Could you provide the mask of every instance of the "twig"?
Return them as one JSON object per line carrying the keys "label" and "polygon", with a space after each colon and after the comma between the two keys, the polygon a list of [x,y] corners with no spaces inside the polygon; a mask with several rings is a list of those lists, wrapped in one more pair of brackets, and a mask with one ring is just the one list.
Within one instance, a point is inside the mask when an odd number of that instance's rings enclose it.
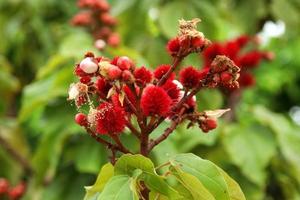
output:
{"label": "twig", "polygon": [[164,133],[154,140],[149,144],[148,151],[150,151],[157,145],[166,139],[167,139],[170,134],[175,130],[177,126],[184,118],[184,116],[182,116],[185,111],[185,108],[183,107],[176,118],[173,120],[171,126],[166,129],[165,129]]}
{"label": "twig", "polygon": [[111,154],[110,160],[112,165],[114,165],[116,162],[116,150],[113,148],[111,148],[112,156]]}
{"label": "twig", "polygon": [[120,151],[124,153],[127,153],[134,154],[128,150],[122,143],[120,140],[118,135],[114,134],[113,134],[108,135],[114,140],[117,145],[117,146],[119,150]]}
{"label": "twig", "polygon": [[123,153],[132,153],[127,150],[125,150],[116,145],[113,144],[97,136],[97,134],[89,128],[86,128],[86,130],[89,134],[92,137],[98,142],[102,144],[108,148],[109,149],[115,148],[114,149],[119,151]]}
{"label": "twig", "polygon": [[172,65],[168,72],[162,76],[162,77],[157,84],[157,86],[161,86],[162,85],[167,81],[171,74],[176,68],[180,63],[182,61],[183,57],[174,57],[174,60]]}
{"label": "twig", "polygon": [[133,135],[134,135],[139,139],[141,134],[140,133],[132,124],[130,121],[127,121],[126,125],[129,129]]}
{"label": "twig", "polygon": [[241,99],[241,90],[239,89],[237,90],[232,92],[228,94],[224,94],[227,98],[226,107],[230,108],[231,110],[231,112],[229,112],[224,115],[224,119],[229,122],[233,122],[237,120],[236,117],[236,108],[238,104]]}
{"label": "twig", "polygon": [[[128,98],[126,94],[125,95],[124,99],[127,104],[128,104],[130,108],[133,112],[133,114],[134,112],[136,116],[137,115],[137,111],[135,107],[132,103]],[[121,94],[121,92],[119,88],[117,87],[115,87],[117,92],[120,94]]]}

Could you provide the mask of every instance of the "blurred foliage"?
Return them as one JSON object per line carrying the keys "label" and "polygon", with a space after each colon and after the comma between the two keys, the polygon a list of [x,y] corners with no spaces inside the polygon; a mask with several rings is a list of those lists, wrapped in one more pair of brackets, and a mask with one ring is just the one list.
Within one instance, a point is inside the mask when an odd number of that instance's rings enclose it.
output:
{"label": "blurred foliage", "polygon": [[[178,128],[171,137],[155,149],[152,156],[158,165],[177,153],[192,152],[219,165],[240,184],[247,198],[251,200],[274,199],[300,200],[300,127],[293,123],[288,114],[289,109],[300,103],[300,59],[297,55],[300,51],[300,4],[299,0],[257,0],[249,1],[227,0],[110,0],[113,14],[119,19],[118,31],[122,38],[122,45],[116,49],[109,49],[102,53],[108,56],[123,54],[133,58],[138,64],[153,68],[159,64],[171,62],[165,50],[165,45],[168,39],[176,35],[177,19],[198,17],[202,19],[199,29],[211,40],[226,40],[241,34],[254,34],[260,31],[264,23],[269,20],[273,21],[282,20],[286,26],[286,31],[282,38],[273,39],[263,48],[274,51],[277,57],[273,62],[265,63],[256,70],[257,84],[255,88],[246,90],[240,103],[237,108],[237,121],[232,123],[223,122],[218,129],[208,134],[203,134],[197,129],[187,129],[183,126]],[[73,80],[73,66],[87,50],[95,51],[91,37],[82,30],[70,26],[69,21],[77,9],[75,0],[64,1],[52,0],[0,0],[0,90],[2,98],[0,100],[0,136],[4,138],[31,163],[34,173],[29,179],[29,189],[24,199],[42,199],[46,200],[67,199],[82,199],[85,193],[83,185],[91,185],[107,158],[106,151],[85,134],[83,130],[72,121],[76,110],[66,101],[68,86]],[[5,149],[0,147],[0,176],[8,177],[13,183],[24,177],[21,166],[6,153]],[[222,94],[207,90],[200,93],[202,101],[198,103],[200,109],[212,109],[226,106]],[[196,54],[184,62],[184,65],[202,66]],[[137,145],[128,135],[124,134],[127,145]],[[166,124],[162,124],[153,135],[159,134]]]}

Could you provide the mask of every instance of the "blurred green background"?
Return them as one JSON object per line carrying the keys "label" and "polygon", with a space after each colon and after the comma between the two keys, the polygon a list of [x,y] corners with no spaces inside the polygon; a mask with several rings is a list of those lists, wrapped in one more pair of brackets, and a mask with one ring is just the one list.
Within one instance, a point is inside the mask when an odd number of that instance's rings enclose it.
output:
{"label": "blurred green background", "polygon": [[[250,1],[228,0],[108,0],[112,7],[111,13],[119,19],[117,30],[121,34],[122,43],[117,49],[109,48],[101,54],[108,56],[126,55],[134,59],[138,65],[143,65],[152,68],[159,64],[171,62],[165,50],[165,45],[168,39],[175,36],[177,32],[177,20],[181,18],[190,19],[196,17],[203,19],[198,28],[211,40],[224,41],[243,34],[253,35],[263,31],[264,24],[269,21],[284,24],[285,32],[279,37],[268,38],[260,48],[272,51],[276,54],[275,60],[262,65],[254,71],[257,83],[255,87],[244,91],[241,102],[237,106],[237,122],[222,122],[216,130],[208,134],[203,134],[198,128],[186,130],[184,126],[178,128],[171,137],[154,150],[153,157],[158,165],[167,157],[180,152],[193,152],[216,163],[239,182],[248,200],[300,200],[300,36],[300,0],[254,0]],[[92,184],[100,168],[107,160],[106,150],[94,141],[73,121],[76,109],[66,101],[69,84],[74,81],[73,69],[74,63],[79,61],[87,50],[98,52],[93,46],[93,38],[83,29],[71,26],[69,21],[78,10],[75,0],[0,0],[0,137],[26,159],[33,171],[33,175],[26,174],[21,166],[6,150],[2,143],[0,147],[0,177],[7,177],[14,185],[22,178],[28,179],[29,187],[24,199],[37,200],[82,199],[85,192],[83,186]],[[219,91],[202,91],[198,97],[199,109],[215,109],[225,107],[225,101]],[[195,54],[184,62],[200,67],[202,62]],[[125,133],[124,139],[128,145],[136,145]],[[163,130],[164,124],[156,132]]]}

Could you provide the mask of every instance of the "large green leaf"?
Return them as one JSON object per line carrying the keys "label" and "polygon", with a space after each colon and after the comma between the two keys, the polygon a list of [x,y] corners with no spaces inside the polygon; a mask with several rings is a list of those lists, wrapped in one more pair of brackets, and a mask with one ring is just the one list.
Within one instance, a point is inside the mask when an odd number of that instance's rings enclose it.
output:
{"label": "large green leaf", "polygon": [[150,159],[138,154],[137,155],[133,155],[127,154],[119,158],[115,165],[115,174],[117,175],[122,174],[126,174],[130,176],[132,176],[134,171],[137,169],[150,173],[154,173],[154,165]]}
{"label": "large green leaf", "polygon": [[[240,199],[245,199],[242,193],[238,196],[232,194],[238,194],[238,193],[235,187],[232,187],[232,182],[227,180],[228,178],[224,177],[224,175],[215,164],[207,160],[202,159],[193,154],[189,153],[190,154],[181,154],[176,156],[170,161],[171,165],[175,167],[179,167],[184,172],[192,175],[196,177],[214,197],[215,199],[226,200],[230,200],[234,197]],[[236,184],[237,188],[239,186]]]}
{"label": "large green leaf", "polygon": [[100,195],[98,196],[97,200],[137,200],[138,198],[137,193],[135,190],[135,179],[126,175],[118,175],[113,177],[108,181]]}
{"label": "large green leaf", "polygon": [[184,197],[189,199],[192,200],[215,200],[215,198],[213,196],[203,185],[196,177],[190,174],[183,172],[179,167],[173,166],[171,168],[170,166],[171,173],[176,177],[178,181],[188,192],[188,196],[183,195]]}
{"label": "large green leaf", "polygon": [[246,199],[238,183],[231,178],[225,171],[218,167],[219,172],[220,171],[224,178],[226,182],[228,188],[229,194],[231,200],[242,200],[242,199],[246,200]]}
{"label": "large green leaf", "polygon": [[162,177],[152,173],[144,172],[138,178],[143,181],[150,190],[158,193],[161,195],[168,197],[168,198],[173,200],[177,200],[181,199],[181,195],[167,183],[166,179]]}
{"label": "large green leaf", "polygon": [[106,184],[114,174],[114,168],[112,164],[111,163],[107,163],[102,167],[95,183],[91,186],[87,186],[85,187],[86,191],[86,196],[85,194],[84,200],[96,200],[99,195],[102,191]]}
{"label": "large green leaf", "polygon": [[225,130],[225,132],[223,140],[225,148],[234,164],[238,166],[244,174],[248,178],[255,183],[261,186],[265,184],[266,174],[265,169],[269,162],[271,158],[275,155],[276,151],[276,144],[271,132],[266,128],[262,127],[258,125],[245,127],[238,125],[228,125]]}
{"label": "large green leaf", "polygon": [[132,177],[137,177],[137,180],[142,181],[152,190],[159,193],[164,195],[172,199],[178,199],[180,196],[166,181],[164,178],[156,174],[154,166],[151,160],[141,155],[132,155],[126,154],[128,155],[124,155],[116,162],[115,167],[115,173],[116,175],[120,174],[124,174],[128,175]]}
{"label": "large green leaf", "polygon": [[292,126],[288,119],[281,115],[272,112],[261,106],[256,106],[253,111],[259,121],[263,124],[268,126],[275,132],[277,141],[279,145],[281,151],[285,159],[293,166],[288,169],[292,172],[300,183],[300,167],[299,169],[300,163],[300,138],[299,131],[300,133],[300,128],[296,126]]}

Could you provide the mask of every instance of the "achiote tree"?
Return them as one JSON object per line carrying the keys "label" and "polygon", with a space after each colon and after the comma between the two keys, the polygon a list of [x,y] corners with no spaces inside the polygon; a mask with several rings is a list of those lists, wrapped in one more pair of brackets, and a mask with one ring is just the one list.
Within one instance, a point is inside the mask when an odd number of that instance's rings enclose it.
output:
{"label": "achiote tree", "polygon": [[[190,21],[180,20],[178,35],[167,43],[167,50],[173,59],[172,64],[161,64],[153,72],[145,67],[137,67],[131,59],[125,56],[116,57],[111,59],[104,57],[97,57],[91,52],[86,53],[85,58],[75,66],[75,75],[79,77],[79,82],[71,84],[69,91],[69,99],[74,102],[79,111],[75,118],[76,123],[85,128],[88,134],[111,151],[110,162],[102,167],[96,182],[93,186],[87,187],[86,200],[93,199],[105,200],[116,199],[124,200],[131,199],[168,199],[172,200],[187,199],[202,200],[245,199],[239,185],[221,169],[208,160],[204,160],[192,154],[180,154],[172,157],[163,164],[156,168],[148,156],[154,148],[169,137],[179,124],[188,121],[188,127],[197,126],[206,133],[217,127],[217,119],[229,109],[224,109],[209,111],[197,111],[195,96],[202,88],[217,88],[228,89],[237,88],[240,68],[231,60],[224,55],[216,56],[209,67],[199,70],[192,66],[180,67],[181,61],[192,53],[200,53],[210,45],[210,41],[203,34],[195,29],[199,19],[194,19]],[[129,130],[132,138],[137,140],[139,144],[138,151],[123,144],[121,136],[125,129]],[[164,121],[169,122],[169,127],[162,132],[158,137],[154,137],[150,134]]]}

